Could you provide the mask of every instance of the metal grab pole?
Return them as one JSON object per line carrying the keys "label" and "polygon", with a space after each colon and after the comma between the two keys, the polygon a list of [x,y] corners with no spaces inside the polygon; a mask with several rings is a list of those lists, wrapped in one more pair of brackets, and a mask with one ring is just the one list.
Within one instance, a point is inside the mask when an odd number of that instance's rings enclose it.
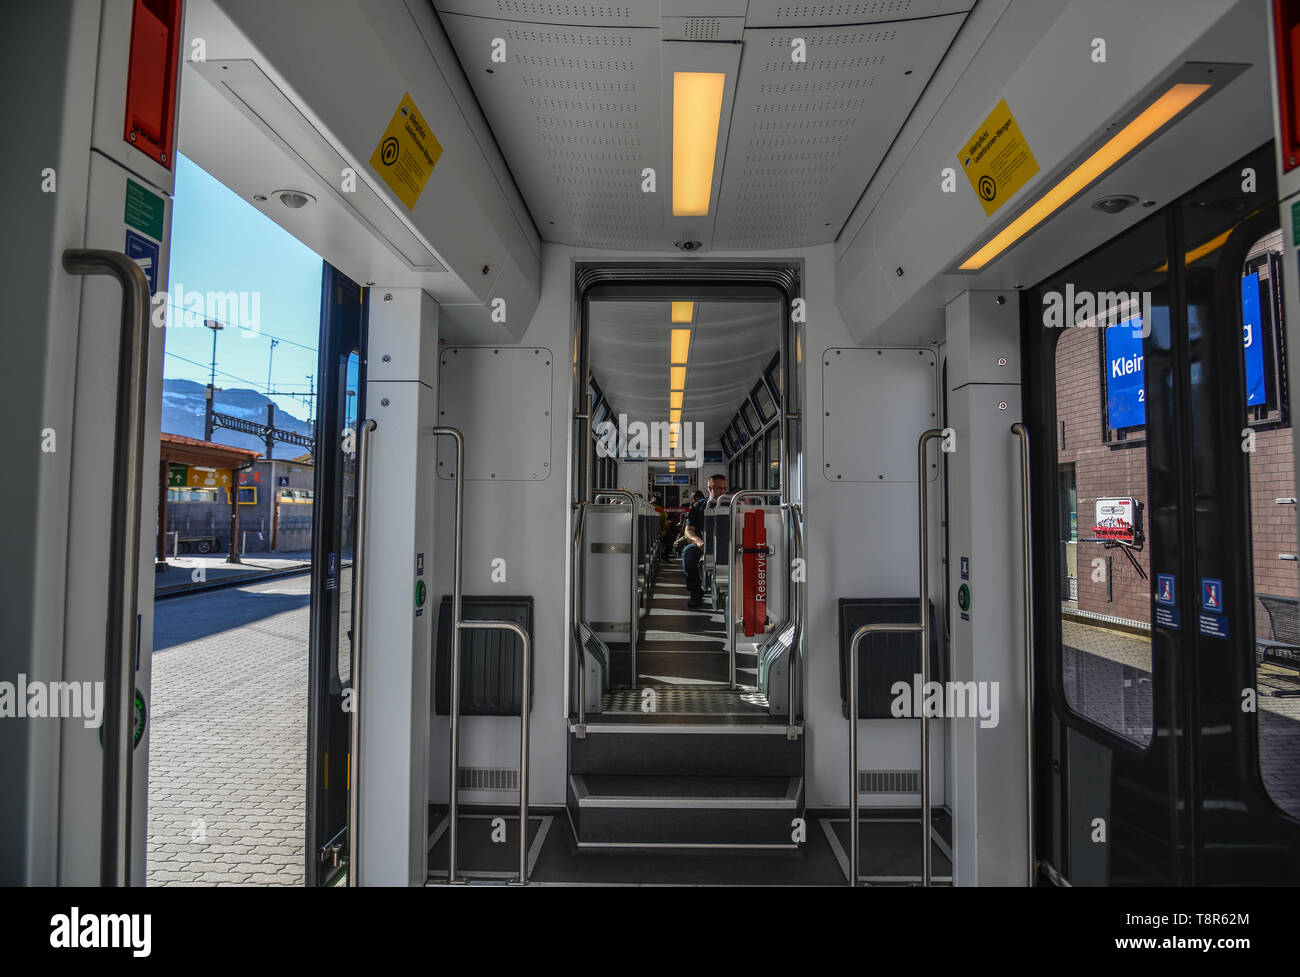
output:
{"label": "metal grab pole", "polygon": [[730,535],[729,544],[729,572],[727,598],[725,614],[727,626],[726,630],[729,661],[729,689],[734,690],[738,688],[736,677],[736,643],[733,599],[737,594],[737,587],[741,572],[741,561],[736,556],[744,548],[736,533],[736,514],[740,502],[744,501],[757,500],[761,508],[769,494],[751,491],[738,493],[731,496],[728,515]]}
{"label": "metal grab pole", "polygon": [[572,601],[572,633],[575,646],[577,665],[577,727],[575,731],[580,738],[585,736],[585,653],[582,643],[581,629],[583,604],[581,591],[585,584],[585,563],[583,555],[583,545],[585,527],[586,503],[582,502],[576,507],[572,556],[573,562],[571,583],[573,588]]}
{"label": "metal grab pole", "polygon": [[[802,668],[800,649],[802,638],[804,609],[803,605],[806,568],[800,565],[801,576],[799,581],[791,581],[789,607],[790,617],[794,624],[788,673],[788,735],[792,736],[796,726],[796,676]],[[802,516],[798,504],[787,503],[782,506],[790,513],[794,558],[802,561],[804,544],[801,524]]]}
{"label": "metal grab pole", "polygon": [[1021,472],[1023,554],[1025,669],[1025,712],[1026,730],[1025,753],[1026,758],[1027,864],[1027,885],[1034,886],[1036,875],[1034,770],[1033,728],[1034,706],[1033,646],[1033,592],[1031,566],[1031,532],[1030,451],[1029,434],[1025,425],[1019,422],[1011,426],[1011,431],[1019,437]]}
{"label": "metal grab pole", "polygon": [[492,630],[511,631],[518,636],[522,644],[521,722],[520,745],[520,794],[519,798],[520,814],[519,873],[517,885],[527,884],[528,878],[527,861],[527,831],[529,811],[529,755],[531,644],[527,632],[514,621],[467,621],[458,623],[458,630]]}
{"label": "metal grab pole", "polygon": [[363,594],[365,561],[364,552],[367,523],[367,487],[368,467],[366,463],[371,433],[377,429],[377,422],[371,418],[359,422],[357,433],[356,498],[356,517],[353,542],[353,566],[351,600],[352,663],[350,678],[352,697],[349,764],[349,848],[348,885],[352,887],[359,885],[360,824],[360,772],[361,720],[360,711],[364,610]]}
{"label": "metal grab pole", "polygon": [[450,688],[449,692],[450,712],[450,729],[449,850],[448,882],[457,883],[459,758],[460,660],[460,640],[462,617],[463,501],[465,445],[462,433],[454,427],[434,427],[432,433],[436,436],[452,437],[456,445],[454,535],[453,548],[453,577]]}
{"label": "metal grab pole", "polygon": [[105,658],[106,688],[103,737],[100,866],[100,885],[126,886],[130,881],[132,754],[134,743],[135,683],[132,657],[137,635],[138,572],[149,339],[150,298],[148,281],[138,264],[120,252],[92,249],[68,249],[62,255],[63,269],[73,275],[106,275],[116,278],[123,290],[118,349],[112,510],[115,515],[110,532]]}

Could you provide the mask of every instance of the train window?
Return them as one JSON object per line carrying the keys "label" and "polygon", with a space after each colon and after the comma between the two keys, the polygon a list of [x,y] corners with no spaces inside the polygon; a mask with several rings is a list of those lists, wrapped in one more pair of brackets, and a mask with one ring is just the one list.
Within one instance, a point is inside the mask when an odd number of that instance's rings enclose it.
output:
{"label": "train window", "polygon": [[757,434],[762,426],[753,405],[750,401],[746,400],[742,405],[740,411],[740,415],[752,434]]}
{"label": "train window", "polygon": [[167,494],[168,503],[178,503],[198,502],[215,503],[219,501],[217,489],[169,488]]}
{"label": "train window", "polygon": [[593,429],[593,436],[597,436],[594,429],[608,418],[610,412],[609,403],[602,399],[595,407],[591,421],[591,425]]}
{"label": "train window", "polygon": [[[1054,332],[1057,540],[1057,597],[1061,679],[1066,706],[1077,715],[1143,747],[1151,742],[1153,725],[1151,604],[1153,583],[1142,518],[1150,498],[1144,430],[1146,403],[1144,352],[1152,329],[1169,332],[1166,221],[1154,220],[1138,227],[1038,287],[1044,326]],[[1065,306],[1070,316],[1052,318],[1053,303]],[[1105,305],[1089,308],[1083,295]]]}
{"label": "train window", "polygon": [[776,410],[774,402],[765,382],[760,381],[751,392],[751,398],[757,409],[761,422],[766,423],[775,416]]}
{"label": "train window", "polygon": [[780,456],[779,425],[774,425],[767,431],[767,474],[766,489],[771,490],[780,490]]}
{"label": "train window", "polygon": [[1290,815],[1300,817],[1300,746],[1294,732],[1300,722],[1300,589],[1297,585],[1296,487],[1293,464],[1293,430],[1286,415],[1287,395],[1285,375],[1276,368],[1285,354],[1285,321],[1281,284],[1282,233],[1279,229],[1251,247],[1242,270],[1242,348],[1246,415],[1254,436],[1254,450],[1245,452],[1249,485],[1258,731],[1261,779],[1272,800]]}
{"label": "train window", "polygon": [[778,408],[779,408],[782,398],[782,379],[780,367],[780,361],[778,357],[772,363],[765,372],[764,378],[773,397]]}
{"label": "train window", "polygon": [[729,459],[734,454],[734,450],[731,444],[729,434],[724,432],[721,436],[720,441],[725,456]]}

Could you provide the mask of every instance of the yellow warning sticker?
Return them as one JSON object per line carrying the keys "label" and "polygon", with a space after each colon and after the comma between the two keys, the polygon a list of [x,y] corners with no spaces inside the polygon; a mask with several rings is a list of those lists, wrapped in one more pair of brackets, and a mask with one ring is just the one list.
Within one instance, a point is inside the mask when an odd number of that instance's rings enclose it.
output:
{"label": "yellow warning sticker", "polygon": [[370,159],[370,164],[409,209],[413,210],[442,152],[442,148],[422,116],[417,110],[410,96],[406,93]]}
{"label": "yellow warning sticker", "polygon": [[1002,100],[960,151],[959,161],[987,215],[991,216],[1039,171],[1039,167],[1006,101]]}

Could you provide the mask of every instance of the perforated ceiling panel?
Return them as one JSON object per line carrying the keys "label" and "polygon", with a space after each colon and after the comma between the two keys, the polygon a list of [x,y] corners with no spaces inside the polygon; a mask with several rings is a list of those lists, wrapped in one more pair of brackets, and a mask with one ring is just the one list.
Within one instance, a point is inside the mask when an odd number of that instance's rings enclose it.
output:
{"label": "perforated ceiling panel", "polygon": [[[543,239],[554,242],[603,248],[650,249],[664,246],[661,195],[641,192],[641,172],[646,166],[662,171],[663,143],[658,29],[553,27],[444,14],[443,22]],[[507,60],[497,63],[490,60],[494,37],[504,39]]]}
{"label": "perforated ceiling panel", "polygon": [[[718,0],[607,3],[549,2],[542,0],[434,0],[445,28],[543,239],[582,247],[670,251],[679,239],[701,241],[705,249],[780,249],[832,242],[838,234],[960,26],[973,0],[865,0],[837,3]],[[721,173],[707,216],[671,218],[671,72],[710,71],[727,73],[718,163]],[[643,172],[649,167],[657,173],[658,193],[643,192]],[[806,60],[793,59],[791,40],[806,42]],[[504,45],[504,60],[493,60],[493,50]]]}
{"label": "perforated ceiling panel", "polygon": [[[812,245],[834,240],[929,79],[964,18],[961,14],[881,25],[790,30],[747,29],[713,244],[719,248],[756,249]],[[806,42],[806,64],[791,60],[792,40],[798,36]]]}
{"label": "perforated ceiling panel", "polygon": [[[706,443],[715,443],[779,347],[780,310],[775,302],[696,302],[688,364],[682,421],[704,423]],[[589,316],[591,372],[610,403],[630,420],[667,421],[669,407],[670,307],[668,302],[593,301]]]}

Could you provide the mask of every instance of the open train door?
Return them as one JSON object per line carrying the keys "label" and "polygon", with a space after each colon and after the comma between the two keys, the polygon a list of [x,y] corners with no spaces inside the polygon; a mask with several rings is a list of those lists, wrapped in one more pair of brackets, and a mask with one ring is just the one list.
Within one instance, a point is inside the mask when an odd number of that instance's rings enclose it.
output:
{"label": "open train door", "polygon": [[358,444],[357,417],[364,417],[365,345],[368,317],[367,291],[325,262],[322,281],[321,322],[318,372],[320,397],[315,433],[316,439],[310,613],[305,878],[307,886],[336,884],[348,872],[351,709],[350,684],[352,653],[351,613],[353,540],[355,527]]}

